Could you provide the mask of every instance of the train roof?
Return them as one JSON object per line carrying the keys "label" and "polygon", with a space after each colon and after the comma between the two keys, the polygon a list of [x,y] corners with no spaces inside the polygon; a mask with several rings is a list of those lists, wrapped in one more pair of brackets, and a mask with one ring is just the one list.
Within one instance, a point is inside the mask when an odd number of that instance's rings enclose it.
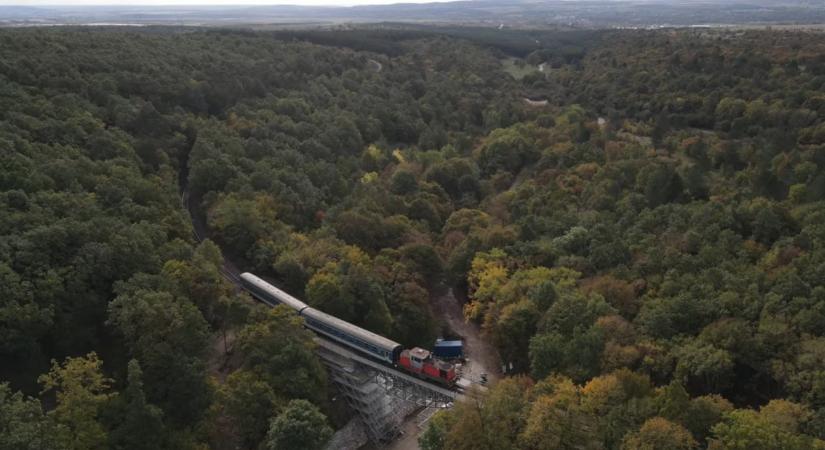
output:
{"label": "train roof", "polygon": [[301,312],[301,315],[320,321],[345,333],[364,341],[388,350],[393,350],[401,345],[397,342],[362,328],[336,317],[323,312],[311,307],[308,307]]}
{"label": "train roof", "polygon": [[410,350],[409,349],[409,354],[414,357],[420,360],[422,360],[426,359],[430,356],[430,352],[427,350],[423,349],[419,347],[416,347]]}
{"label": "train roof", "polygon": [[436,348],[455,347],[462,347],[463,345],[463,341],[459,340],[448,340],[438,339],[434,345]]}
{"label": "train roof", "polygon": [[291,307],[299,312],[308,306],[307,304],[281,290],[257,276],[248,272],[240,274],[242,280],[255,286],[269,294],[278,301]]}

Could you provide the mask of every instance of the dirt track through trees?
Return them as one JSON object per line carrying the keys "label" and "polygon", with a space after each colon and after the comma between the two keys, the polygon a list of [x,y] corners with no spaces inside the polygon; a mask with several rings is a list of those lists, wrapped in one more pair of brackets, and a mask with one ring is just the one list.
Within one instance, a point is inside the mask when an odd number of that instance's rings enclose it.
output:
{"label": "dirt track through trees", "polygon": [[437,317],[441,317],[455,334],[462,336],[464,340],[464,350],[467,362],[463,368],[463,373],[474,382],[478,382],[482,373],[486,373],[490,382],[498,379],[500,372],[500,359],[495,347],[483,338],[480,327],[475,324],[466,321],[463,314],[463,305],[455,296],[452,288],[433,297],[433,308]]}
{"label": "dirt track through trees", "polygon": [[[492,382],[500,378],[500,359],[495,347],[483,338],[480,327],[472,323],[465,321],[462,302],[456,298],[452,289],[446,289],[432,297],[433,312],[438,317],[442,318],[452,332],[463,337],[464,341],[464,350],[467,361],[462,370],[464,376],[475,382],[479,381],[482,373],[486,373],[488,382]],[[387,450],[420,450],[417,440],[423,429],[418,427],[418,414],[413,414],[401,425],[404,435],[388,445]]]}

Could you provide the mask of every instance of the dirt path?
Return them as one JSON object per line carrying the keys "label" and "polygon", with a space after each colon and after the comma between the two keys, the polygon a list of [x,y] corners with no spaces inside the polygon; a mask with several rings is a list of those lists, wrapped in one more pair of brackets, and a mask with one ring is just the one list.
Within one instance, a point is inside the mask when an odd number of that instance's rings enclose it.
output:
{"label": "dirt path", "polygon": [[491,383],[500,377],[500,359],[495,347],[484,339],[478,326],[465,320],[462,309],[463,305],[455,296],[452,289],[448,289],[447,291],[433,297],[433,307],[437,317],[443,318],[451,330],[456,334],[464,338],[464,350],[467,361],[462,370],[464,376],[475,382],[479,382],[482,374],[487,374],[487,378]]}
{"label": "dirt path", "polygon": [[372,65],[376,72],[381,72],[383,68],[383,66],[380,62],[373,59],[369,59],[368,62],[369,63]]}
{"label": "dirt path", "polygon": [[[450,330],[455,334],[463,337],[466,363],[462,368],[462,376],[477,384],[481,380],[481,374],[487,374],[488,383],[497,380],[500,376],[500,361],[499,356],[495,348],[483,338],[481,331],[477,325],[465,321],[463,314],[461,301],[456,298],[452,289],[448,289],[432,297],[433,311],[437,317],[443,318]],[[426,427],[426,423],[419,425],[422,419],[418,413],[407,417],[401,427],[404,434],[389,445],[386,450],[419,450],[418,438]]]}
{"label": "dirt path", "polygon": [[412,413],[401,425],[402,436],[390,443],[386,450],[420,450],[418,443],[418,439],[421,433],[427,428],[429,419],[439,411],[435,408],[419,408]]}
{"label": "dirt path", "polygon": [[534,107],[540,107],[547,106],[549,102],[547,101],[549,100],[533,100],[525,97],[523,99],[527,105]]}

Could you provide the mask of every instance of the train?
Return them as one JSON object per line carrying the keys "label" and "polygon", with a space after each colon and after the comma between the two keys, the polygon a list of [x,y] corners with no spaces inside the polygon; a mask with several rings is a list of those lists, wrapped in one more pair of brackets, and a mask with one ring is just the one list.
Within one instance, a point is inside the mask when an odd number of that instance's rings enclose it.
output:
{"label": "train", "polygon": [[458,378],[454,365],[436,358],[430,351],[417,347],[405,350],[401,344],[316,309],[290,295],[251,273],[245,272],[239,276],[242,286],[256,298],[270,306],[281,304],[288,306],[304,319],[304,326],[314,332],[378,361],[409,373],[417,377],[450,387],[455,386]]}

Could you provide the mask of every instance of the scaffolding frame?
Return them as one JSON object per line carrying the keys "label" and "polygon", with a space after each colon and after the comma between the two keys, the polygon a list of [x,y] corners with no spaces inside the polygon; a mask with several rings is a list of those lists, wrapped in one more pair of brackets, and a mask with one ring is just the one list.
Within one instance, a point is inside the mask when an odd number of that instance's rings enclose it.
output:
{"label": "scaffolding frame", "polygon": [[400,427],[407,414],[420,407],[433,408],[449,408],[461,394],[400,372],[394,368],[369,360],[327,340],[317,338],[317,353],[329,371],[330,377],[334,384],[363,424],[371,441],[380,446],[390,442],[400,434]]}

